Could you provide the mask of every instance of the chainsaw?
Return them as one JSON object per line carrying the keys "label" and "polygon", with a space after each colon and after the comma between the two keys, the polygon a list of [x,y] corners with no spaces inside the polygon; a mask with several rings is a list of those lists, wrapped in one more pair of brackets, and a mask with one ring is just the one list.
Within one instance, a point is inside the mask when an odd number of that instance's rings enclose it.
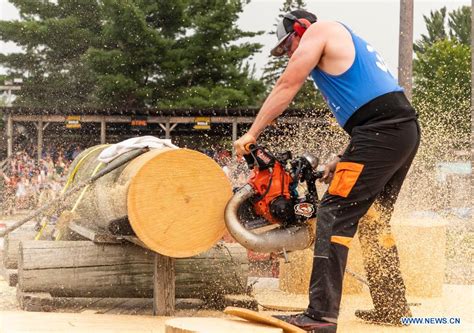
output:
{"label": "chainsaw", "polygon": [[[313,231],[309,227],[308,221],[315,217],[319,200],[315,181],[323,176],[322,172],[316,170],[319,160],[313,155],[306,153],[294,159],[290,151],[274,155],[262,146],[253,144],[247,147],[249,152],[244,158],[251,172],[246,185],[237,189],[226,207],[225,217],[228,230],[244,246],[257,252],[276,252],[306,248],[311,244],[313,237]],[[249,231],[273,224],[277,229],[257,234]]]}

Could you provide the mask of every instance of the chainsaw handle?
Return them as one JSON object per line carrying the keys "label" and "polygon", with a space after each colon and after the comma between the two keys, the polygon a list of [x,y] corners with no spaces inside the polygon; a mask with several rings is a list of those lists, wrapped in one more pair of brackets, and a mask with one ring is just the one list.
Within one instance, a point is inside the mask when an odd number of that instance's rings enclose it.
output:
{"label": "chainsaw handle", "polygon": [[314,174],[315,178],[318,179],[322,178],[324,174],[324,172],[322,171],[316,171]]}
{"label": "chainsaw handle", "polygon": [[247,153],[243,155],[244,158],[249,168],[253,168],[255,163],[255,159],[252,153],[255,149],[257,147],[256,144],[252,143],[249,143],[244,146],[244,148]]}
{"label": "chainsaw handle", "polygon": [[252,143],[248,143],[244,145],[244,148],[247,153],[248,153],[247,155],[251,153],[251,151],[255,149],[256,145],[257,144]]}

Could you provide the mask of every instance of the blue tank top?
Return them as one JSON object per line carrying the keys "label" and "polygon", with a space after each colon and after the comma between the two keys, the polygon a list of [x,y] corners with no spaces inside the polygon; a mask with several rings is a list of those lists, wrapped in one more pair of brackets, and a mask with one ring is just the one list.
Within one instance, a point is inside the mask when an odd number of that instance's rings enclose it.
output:
{"label": "blue tank top", "polygon": [[327,103],[339,124],[343,127],[351,116],[361,107],[375,98],[390,92],[394,92],[403,91],[389,71],[382,58],[374,49],[374,48],[344,25],[351,34],[355,49],[355,58],[353,63],[347,71],[339,75],[332,75],[325,72],[317,67],[311,71],[311,75],[314,82],[323,95]]}

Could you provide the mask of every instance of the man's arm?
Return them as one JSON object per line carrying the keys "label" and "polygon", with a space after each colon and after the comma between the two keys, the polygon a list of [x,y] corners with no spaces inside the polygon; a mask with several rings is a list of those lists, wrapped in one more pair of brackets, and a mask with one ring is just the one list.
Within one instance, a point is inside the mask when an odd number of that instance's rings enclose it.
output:
{"label": "man's arm", "polygon": [[300,41],[299,45],[291,57],[286,69],[278,80],[272,91],[265,101],[248,133],[256,139],[266,127],[286,109],[307,78],[310,73],[318,64],[323,53],[326,41],[325,37],[326,35],[327,25],[324,22],[312,24]]}

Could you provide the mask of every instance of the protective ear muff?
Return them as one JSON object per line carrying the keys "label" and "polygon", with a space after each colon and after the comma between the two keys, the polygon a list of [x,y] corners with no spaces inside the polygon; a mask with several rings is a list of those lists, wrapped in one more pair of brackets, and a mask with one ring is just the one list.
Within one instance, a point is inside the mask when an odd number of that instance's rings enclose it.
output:
{"label": "protective ear muff", "polygon": [[301,38],[307,29],[311,24],[312,23],[308,20],[304,18],[302,18],[296,20],[293,25],[293,28],[296,34]]}
{"label": "protective ear muff", "polygon": [[311,23],[308,19],[302,18],[298,18],[292,14],[288,13],[284,15],[284,18],[286,18],[294,22],[293,25],[293,30],[298,35],[296,36],[302,37],[304,33],[311,24]]}

